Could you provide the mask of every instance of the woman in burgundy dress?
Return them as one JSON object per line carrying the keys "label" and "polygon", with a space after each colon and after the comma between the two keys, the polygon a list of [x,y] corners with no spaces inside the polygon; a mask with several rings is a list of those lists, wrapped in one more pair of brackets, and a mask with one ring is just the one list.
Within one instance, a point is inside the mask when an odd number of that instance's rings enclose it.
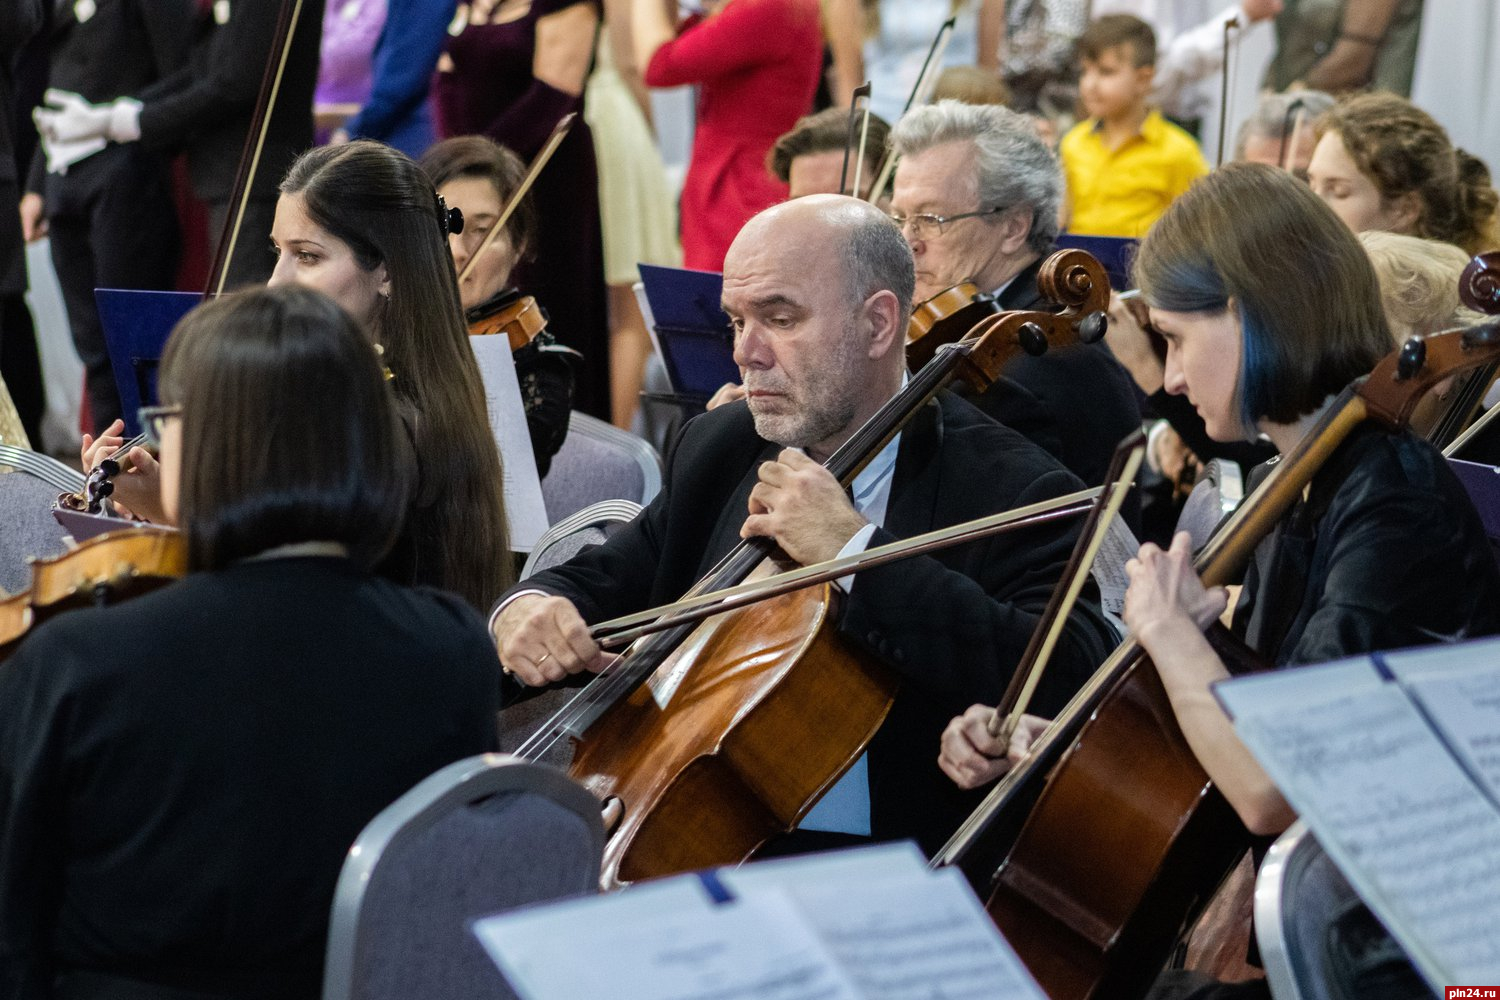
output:
{"label": "woman in burgundy dress", "polygon": [[[584,85],[591,60],[600,11],[596,0],[476,0],[459,6],[435,87],[440,135],[444,137],[476,133],[489,136],[529,162],[539,152],[557,121],[569,112],[582,111]],[[608,421],[610,414],[607,312],[593,142],[581,115],[532,190],[541,227],[533,259],[516,280],[544,303],[559,340],[584,354],[575,391],[576,407]]]}
{"label": "woman in burgundy dress", "polygon": [[818,0],[727,0],[713,5],[705,16],[689,18],[678,32],[661,0],[634,0],[633,40],[647,86],[698,85],[696,128],[693,151],[681,199],[681,232],[686,267],[719,271],[730,243],[750,216],[787,198],[788,188],[769,173],[765,159],[775,140],[810,110],[821,68],[823,47]]}

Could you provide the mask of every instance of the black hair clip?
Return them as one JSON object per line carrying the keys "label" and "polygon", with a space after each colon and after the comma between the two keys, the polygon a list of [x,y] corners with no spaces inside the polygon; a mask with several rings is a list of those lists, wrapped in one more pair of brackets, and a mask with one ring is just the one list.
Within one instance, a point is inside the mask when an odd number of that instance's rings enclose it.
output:
{"label": "black hair clip", "polygon": [[449,208],[441,195],[435,195],[436,200],[438,223],[443,236],[462,234],[465,223],[461,210],[457,207]]}

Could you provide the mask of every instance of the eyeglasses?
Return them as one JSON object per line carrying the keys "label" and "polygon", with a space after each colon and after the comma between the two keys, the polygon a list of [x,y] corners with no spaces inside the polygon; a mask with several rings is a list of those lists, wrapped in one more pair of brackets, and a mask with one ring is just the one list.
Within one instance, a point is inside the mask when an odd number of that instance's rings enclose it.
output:
{"label": "eyeglasses", "polygon": [[137,412],[138,422],[150,446],[154,448],[160,448],[163,429],[168,418],[180,417],[182,410],[181,405],[140,407]]}
{"label": "eyeglasses", "polygon": [[931,239],[943,234],[947,225],[963,219],[992,215],[1005,211],[1004,205],[994,208],[945,216],[926,213],[922,213],[906,216],[899,213],[890,213],[891,221],[904,233],[909,225],[915,238],[921,240]]}

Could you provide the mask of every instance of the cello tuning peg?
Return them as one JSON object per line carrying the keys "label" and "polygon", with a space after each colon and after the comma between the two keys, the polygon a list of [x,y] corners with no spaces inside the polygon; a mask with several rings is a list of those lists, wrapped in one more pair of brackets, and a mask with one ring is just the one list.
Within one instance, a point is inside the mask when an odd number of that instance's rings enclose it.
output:
{"label": "cello tuning peg", "polygon": [[1397,364],[1397,379],[1403,381],[1410,379],[1420,373],[1425,364],[1426,352],[1426,345],[1422,339],[1414,337],[1407,340],[1401,349]]}
{"label": "cello tuning peg", "polygon": [[1047,352],[1048,344],[1044,331],[1037,323],[1029,321],[1020,326],[1017,331],[1018,340],[1023,349],[1030,355],[1039,357]]}
{"label": "cello tuning peg", "polygon": [[1105,335],[1108,325],[1108,314],[1099,310],[1090,313],[1081,320],[1078,327],[1078,337],[1084,343],[1092,344],[1099,342]]}

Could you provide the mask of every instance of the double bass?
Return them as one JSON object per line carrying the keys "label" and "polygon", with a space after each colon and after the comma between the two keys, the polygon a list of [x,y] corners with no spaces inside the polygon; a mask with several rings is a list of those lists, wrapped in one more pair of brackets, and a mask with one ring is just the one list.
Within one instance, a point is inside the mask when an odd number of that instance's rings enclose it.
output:
{"label": "double bass", "polygon": [[[1185,930],[1248,845],[1248,833],[1204,772],[1182,734],[1155,668],[1136,642],[1127,640],[1103,665],[936,857],[934,865],[957,865],[978,893],[998,926],[1052,1000],[1142,996]],[[1208,588],[1233,582],[1255,548],[1297,500],[1323,464],[1353,430],[1368,419],[1394,430],[1404,426],[1422,395],[1445,378],[1500,360],[1500,322],[1412,339],[1337,397],[1317,423],[1212,538],[1195,561],[1198,574]],[[1246,649],[1216,624],[1207,637],[1226,662],[1246,664]]]}
{"label": "double bass", "polygon": [[[678,625],[638,642],[516,751],[525,758],[539,757],[565,738],[578,741],[570,774],[620,814],[606,845],[602,879],[607,887],[711,865],[740,863],[769,838],[791,828],[858,758],[890,709],[897,681],[887,667],[846,644],[836,631],[838,592],[826,585],[776,598],[697,625]],[[1044,293],[1068,307],[1062,314],[1016,312],[994,316],[923,369],[827,461],[827,467],[844,486],[951,379],[958,376],[982,389],[1017,352],[1042,353],[1050,345],[1097,339],[1104,333],[1108,288],[1103,268],[1086,253],[1066,250],[1049,258],[1038,279]],[[715,591],[781,567],[773,542],[752,538],[731,551],[688,596]]]}

